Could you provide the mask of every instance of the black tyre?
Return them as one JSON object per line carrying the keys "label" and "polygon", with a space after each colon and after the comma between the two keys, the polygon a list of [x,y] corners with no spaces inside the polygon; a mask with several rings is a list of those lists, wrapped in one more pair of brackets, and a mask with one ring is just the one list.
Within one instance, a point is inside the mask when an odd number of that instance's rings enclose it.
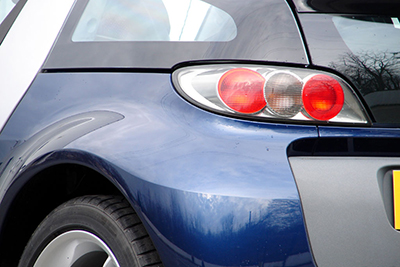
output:
{"label": "black tyre", "polygon": [[163,267],[151,240],[137,215],[127,202],[122,197],[112,196],[87,196],[74,199],[65,203],[49,214],[39,226],[28,243],[19,263],[19,267],[93,267],[141,267],[146,266]]}

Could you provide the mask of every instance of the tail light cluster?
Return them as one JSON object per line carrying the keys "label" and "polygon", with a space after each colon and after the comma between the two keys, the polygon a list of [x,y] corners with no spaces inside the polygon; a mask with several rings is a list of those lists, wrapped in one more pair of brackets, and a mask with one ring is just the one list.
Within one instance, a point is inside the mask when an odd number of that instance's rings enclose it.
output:
{"label": "tail light cluster", "polygon": [[357,97],[346,83],[338,77],[332,74],[320,71],[297,68],[281,67],[270,67],[251,65],[208,65],[190,67],[179,69],[173,73],[173,82],[177,89],[183,97],[194,104],[215,112],[238,116],[244,118],[292,120],[296,121],[353,123],[367,124],[368,120],[365,112]]}

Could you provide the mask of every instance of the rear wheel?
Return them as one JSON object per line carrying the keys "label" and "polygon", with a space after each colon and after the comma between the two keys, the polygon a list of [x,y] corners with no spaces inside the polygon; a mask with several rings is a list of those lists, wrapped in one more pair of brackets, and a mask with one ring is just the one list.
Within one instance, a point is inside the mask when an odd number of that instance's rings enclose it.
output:
{"label": "rear wheel", "polygon": [[116,196],[87,196],[74,199],[65,203],[53,211],[39,226],[28,243],[19,263],[19,267],[95,267],[127,267],[162,266],[161,262],[151,240],[137,215],[124,198]]}

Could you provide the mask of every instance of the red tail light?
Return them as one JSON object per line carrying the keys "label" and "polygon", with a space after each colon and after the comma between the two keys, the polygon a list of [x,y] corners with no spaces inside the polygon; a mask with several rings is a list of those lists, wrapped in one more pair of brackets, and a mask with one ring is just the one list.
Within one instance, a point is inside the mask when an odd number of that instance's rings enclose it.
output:
{"label": "red tail light", "polygon": [[248,114],[255,113],[261,111],[266,105],[263,92],[265,79],[258,73],[248,69],[238,68],[230,70],[223,74],[218,84],[218,92],[221,99],[228,107],[237,112]]}
{"label": "red tail light", "polygon": [[173,73],[173,82],[179,92],[189,101],[211,111],[250,119],[279,120],[327,122],[332,123],[356,123],[365,124],[369,122],[366,114],[359,100],[347,83],[335,75],[319,71],[297,68],[273,67],[250,65],[243,66],[239,65],[211,65],[209,66],[196,66],[179,69]]}
{"label": "red tail light", "polygon": [[333,118],[342,110],[344,102],[344,95],[343,90],[339,82],[335,79],[327,75],[320,74],[313,76],[307,80],[303,88],[303,93],[302,97],[305,109],[308,114],[313,118],[319,120],[329,120]]}

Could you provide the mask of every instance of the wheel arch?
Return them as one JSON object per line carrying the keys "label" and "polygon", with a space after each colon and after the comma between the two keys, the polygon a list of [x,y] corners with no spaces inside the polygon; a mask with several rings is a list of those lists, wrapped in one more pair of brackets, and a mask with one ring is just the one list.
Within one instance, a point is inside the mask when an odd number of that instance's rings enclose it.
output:
{"label": "wheel arch", "polygon": [[111,165],[100,158],[86,152],[78,151],[60,150],[45,155],[30,164],[9,187],[2,202],[0,213],[0,251],[2,251],[2,256],[0,260],[0,266],[17,266],[19,258],[22,253],[25,246],[33,232],[39,224],[50,212],[61,204],[73,198],[86,195],[95,194],[121,195],[125,197],[124,191],[122,187],[118,182],[118,174]]}

